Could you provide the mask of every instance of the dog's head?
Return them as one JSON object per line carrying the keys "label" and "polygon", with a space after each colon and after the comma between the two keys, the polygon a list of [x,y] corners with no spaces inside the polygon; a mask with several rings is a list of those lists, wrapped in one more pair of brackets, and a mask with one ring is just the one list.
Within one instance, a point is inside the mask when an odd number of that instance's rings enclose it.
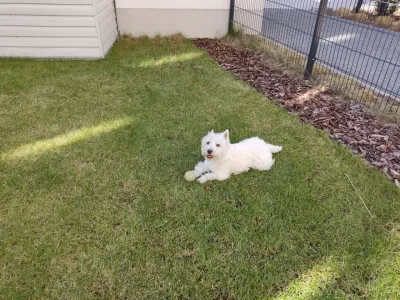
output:
{"label": "dog's head", "polygon": [[227,130],[222,133],[215,133],[212,129],[207,135],[203,137],[202,141],[201,150],[202,156],[209,160],[217,159],[224,156],[226,153],[230,144],[229,137],[229,131]]}

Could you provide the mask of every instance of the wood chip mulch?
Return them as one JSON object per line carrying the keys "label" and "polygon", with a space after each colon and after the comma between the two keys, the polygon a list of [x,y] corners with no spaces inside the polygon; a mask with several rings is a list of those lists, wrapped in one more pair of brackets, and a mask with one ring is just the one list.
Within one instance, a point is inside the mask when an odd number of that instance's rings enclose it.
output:
{"label": "wood chip mulch", "polygon": [[317,128],[324,130],[334,139],[348,146],[354,153],[362,156],[372,165],[382,170],[400,187],[400,129],[398,125],[383,123],[370,114],[363,110],[362,105],[342,100],[331,91],[317,88],[299,78],[271,68],[266,63],[260,56],[250,51],[239,49],[215,39],[194,39],[193,41],[197,47],[204,50],[218,63],[225,69],[235,74],[237,78],[248,83],[261,92],[268,98],[278,103],[299,116],[302,121],[313,124]]}

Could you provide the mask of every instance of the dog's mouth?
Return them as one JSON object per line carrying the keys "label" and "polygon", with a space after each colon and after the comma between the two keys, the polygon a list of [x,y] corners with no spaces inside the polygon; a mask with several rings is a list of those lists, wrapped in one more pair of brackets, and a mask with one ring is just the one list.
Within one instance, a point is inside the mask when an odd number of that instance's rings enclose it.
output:
{"label": "dog's mouth", "polygon": [[207,156],[208,159],[212,159],[213,157],[213,155],[209,154]]}

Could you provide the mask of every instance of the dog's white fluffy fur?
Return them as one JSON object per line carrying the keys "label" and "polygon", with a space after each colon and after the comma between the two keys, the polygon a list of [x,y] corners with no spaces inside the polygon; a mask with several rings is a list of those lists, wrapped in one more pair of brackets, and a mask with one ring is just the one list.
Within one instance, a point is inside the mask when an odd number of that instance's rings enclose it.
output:
{"label": "dog's white fluffy fur", "polygon": [[210,180],[226,180],[233,174],[239,174],[247,171],[251,169],[262,170],[268,170],[273,166],[274,162],[272,154],[281,151],[282,147],[269,144],[257,137],[247,139],[235,144],[230,143],[228,130],[222,133],[214,133],[213,130],[203,137],[201,144],[201,152],[205,160],[197,164],[193,172],[198,182],[203,183]]}

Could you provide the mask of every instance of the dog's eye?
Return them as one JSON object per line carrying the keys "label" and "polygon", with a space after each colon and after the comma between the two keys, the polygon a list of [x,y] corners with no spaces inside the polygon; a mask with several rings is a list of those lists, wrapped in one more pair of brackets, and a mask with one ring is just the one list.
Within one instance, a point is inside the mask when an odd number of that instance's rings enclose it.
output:
{"label": "dog's eye", "polygon": [[207,145],[211,144],[209,143],[211,142],[207,142]]}
{"label": "dog's eye", "polygon": [[220,147],[220,144],[216,144],[216,147]]}

